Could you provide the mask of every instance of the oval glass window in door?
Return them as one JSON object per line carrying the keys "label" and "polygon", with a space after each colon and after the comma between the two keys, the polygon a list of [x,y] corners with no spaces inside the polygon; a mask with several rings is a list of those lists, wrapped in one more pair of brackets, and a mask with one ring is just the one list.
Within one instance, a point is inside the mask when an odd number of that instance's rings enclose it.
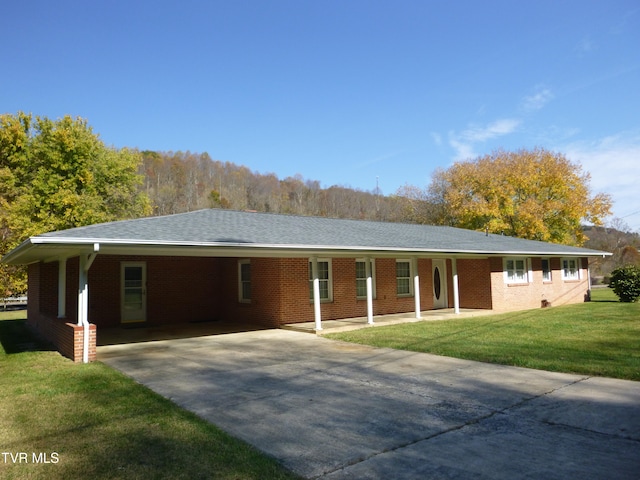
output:
{"label": "oval glass window in door", "polygon": [[441,281],[439,267],[435,267],[434,272],[434,292],[436,300],[440,300],[441,290]]}

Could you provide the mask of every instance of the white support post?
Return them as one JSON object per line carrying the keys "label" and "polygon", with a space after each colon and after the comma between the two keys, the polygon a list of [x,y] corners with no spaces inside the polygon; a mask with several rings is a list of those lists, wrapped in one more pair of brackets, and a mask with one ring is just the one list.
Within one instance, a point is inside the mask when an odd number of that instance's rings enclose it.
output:
{"label": "white support post", "polygon": [[79,258],[79,279],[78,302],[78,325],[83,326],[83,363],[89,363],[89,349],[90,327],[88,319],[88,304],[89,298],[88,275],[88,271],[96,257],[100,247],[98,243],[94,244],[93,252],[89,255],[82,253]]}
{"label": "white support post", "polygon": [[314,307],[315,329],[317,332],[322,330],[321,316],[320,297],[320,286],[318,268],[318,261],[317,257],[312,257],[311,263],[312,265],[313,298]]}
{"label": "white support post", "polygon": [[78,318],[77,323],[79,326],[83,326],[83,363],[88,363],[89,332],[88,313],[88,282],[87,259],[85,254],[80,254],[79,273],[78,298]]}
{"label": "white support post", "polygon": [[78,295],[78,312],[77,325],[83,325],[86,318],[86,313],[88,310],[86,303],[88,296],[88,273],[86,269],[87,258],[85,254],[81,254],[79,260],[79,272]]}
{"label": "white support post", "polygon": [[371,258],[367,257],[365,260],[366,284],[367,306],[367,324],[374,325],[373,314],[373,284],[372,277]]}
{"label": "white support post", "polygon": [[459,299],[459,285],[458,281],[457,262],[457,258],[452,258],[452,268],[454,299],[454,314],[460,314]]}
{"label": "white support post", "polygon": [[67,258],[61,258],[58,262],[58,318],[66,318],[66,270]]}
{"label": "white support post", "polygon": [[414,289],[415,311],[415,318],[420,320],[421,316],[421,311],[420,290],[418,268],[418,260],[414,258],[413,265],[413,275]]}

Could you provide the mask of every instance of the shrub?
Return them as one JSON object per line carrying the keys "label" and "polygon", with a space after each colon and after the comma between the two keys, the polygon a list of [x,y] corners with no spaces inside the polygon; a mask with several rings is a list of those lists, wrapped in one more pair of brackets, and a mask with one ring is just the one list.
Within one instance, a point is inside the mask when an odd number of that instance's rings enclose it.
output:
{"label": "shrub", "polygon": [[612,272],[609,286],[619,298],[621,302],[636,302],[640,297],[640,268],[634,265],[628,265],[616,269]]}

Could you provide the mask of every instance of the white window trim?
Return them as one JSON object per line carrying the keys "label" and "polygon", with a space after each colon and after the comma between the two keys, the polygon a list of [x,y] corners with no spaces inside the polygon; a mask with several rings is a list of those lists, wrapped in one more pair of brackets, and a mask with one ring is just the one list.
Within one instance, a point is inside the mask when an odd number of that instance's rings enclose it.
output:
{"label": "white window trim", "polygon": [[[376,300],[376,278],[375,259],[371,257],[370,261],[371,265],[372,287],[372,298]],[[356,258],[355,262],[366,263],[367,258]],[[367,299],[366,294],[363,296],[357,295],[357,285],[356,288],[356,299]],[[356,275],[356,283],[359,278]],[[366,281],[366,278],[363,279]]]}
{"label": "white window trim", "polygon": [[[396,263],[405,263],[405,262],[409,264],[409,278],[408,276],[409,284],[409,293],[397,293],[397,282],[398,278],[396,272],[396,293],[397,297],[410,297],[414,296],[414,284],[413,280],[414,272],[414,265],[413,267],[414,262],[410,259],[406,259],[396,259]],[[401,277],[404,278],[406,277]]]}
{"label": "white window trim", "polygon": [[[553,273],[551,265],[551,258],[542,258],[541,261],[541,266],[543,283],[552,283],[553,281]],[[547,260],[548,264],[548,276],[549,277],[545,278],[545,272],[543,267],[542,266],[542,262]]]}
{"label": "white window trim", "polygon": [[[577,281],[581,280],[581,258],[570,257],[568,258],[562,258],[561,262],[561,266],[562,276],[563,281]],[[576,270],[575,275],[568,276],[565,267],[565,262],[571,262],[575,262]]]}
{"label": "white window trim", "polygon": [[[512,285],[525,285],[529,284],[532,277],[531,264],[530,259],[523,257],[503,257],[503,267],[504,283]],[[509,272],[517,272],[516,263],[514,262],[518,262],[523,261],[523,266],[524,278],[515,278]],[[514,269],[510,271],[508,268],[508,263],[512,261],[514,264]]]}
{"label": "white window trim", "polygon": [[[242,259],[238,261],[238,301],[241,303],[251,303],[251,298],[244,298],[243,293],[242,267],[242,265],[247,265],[245,264],[251,265],[250,259]],[[251,273],[248,282],[251,289]]]}
{"label": "white window trim", "polygon": [[[327,281],[328,293],[328,298],[320,298],[321,303],[326,303],[333,302],[333,289],[332,258],[318,258],[317,260],[318,264],[325,262],[328,264],[328,280],[320,279],[320,282]],[[309,278],[310,298],[310,302],[313,303],[313,288],[312,284],[313,280],[312,273],[312,259],[310,258],[308,262],[309,268]]]}

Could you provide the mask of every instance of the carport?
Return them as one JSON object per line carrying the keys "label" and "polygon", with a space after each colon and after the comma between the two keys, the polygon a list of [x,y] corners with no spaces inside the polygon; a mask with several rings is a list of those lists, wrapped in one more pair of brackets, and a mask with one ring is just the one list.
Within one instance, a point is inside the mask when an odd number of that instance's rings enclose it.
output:
{"label": "carport", "polygon": [[[101,346],[154,341],[178,339],[264,330],[270,328],[259,324],[243,322],[225,321],[209,321],[211,322],[183,323],[153,326],[143,325],[126,328],[116,327],[101,329],[97,338],[97,345]],[[323,331],[316,331],[314,322],[305,322],[283,325],[282,329],[300,332],[323,335],[331,333],[367,328],[422,321],[432,321],[488,315],[494,312],[487,310],[462,309],[457,315],[453,309],[422,311],[418,319],[413,314],[395,314],[374,316],[374,324],[369,324],[366,317],[360,317],[323,321]]]}
{"label": "carport", "polygon": [[165,325],[220,320],[274,327],[313,321],[313,331],[323,331],[326,321],[354,318],[371,326],[380,315],[401,314],[420,319],[425,311],[451,308],[455,315],[466,309],[496,310],[534,308],[551,303],[573,303],[584,300],[588,290],[588,256],[604,254],[597,251],[443,227],[242,212],[210,209],[162,217],[146,218],[86,226],[31,237],[2,258],[4,263],[29,265],[28,324],[74,361],[94,360],[97,328]]}

